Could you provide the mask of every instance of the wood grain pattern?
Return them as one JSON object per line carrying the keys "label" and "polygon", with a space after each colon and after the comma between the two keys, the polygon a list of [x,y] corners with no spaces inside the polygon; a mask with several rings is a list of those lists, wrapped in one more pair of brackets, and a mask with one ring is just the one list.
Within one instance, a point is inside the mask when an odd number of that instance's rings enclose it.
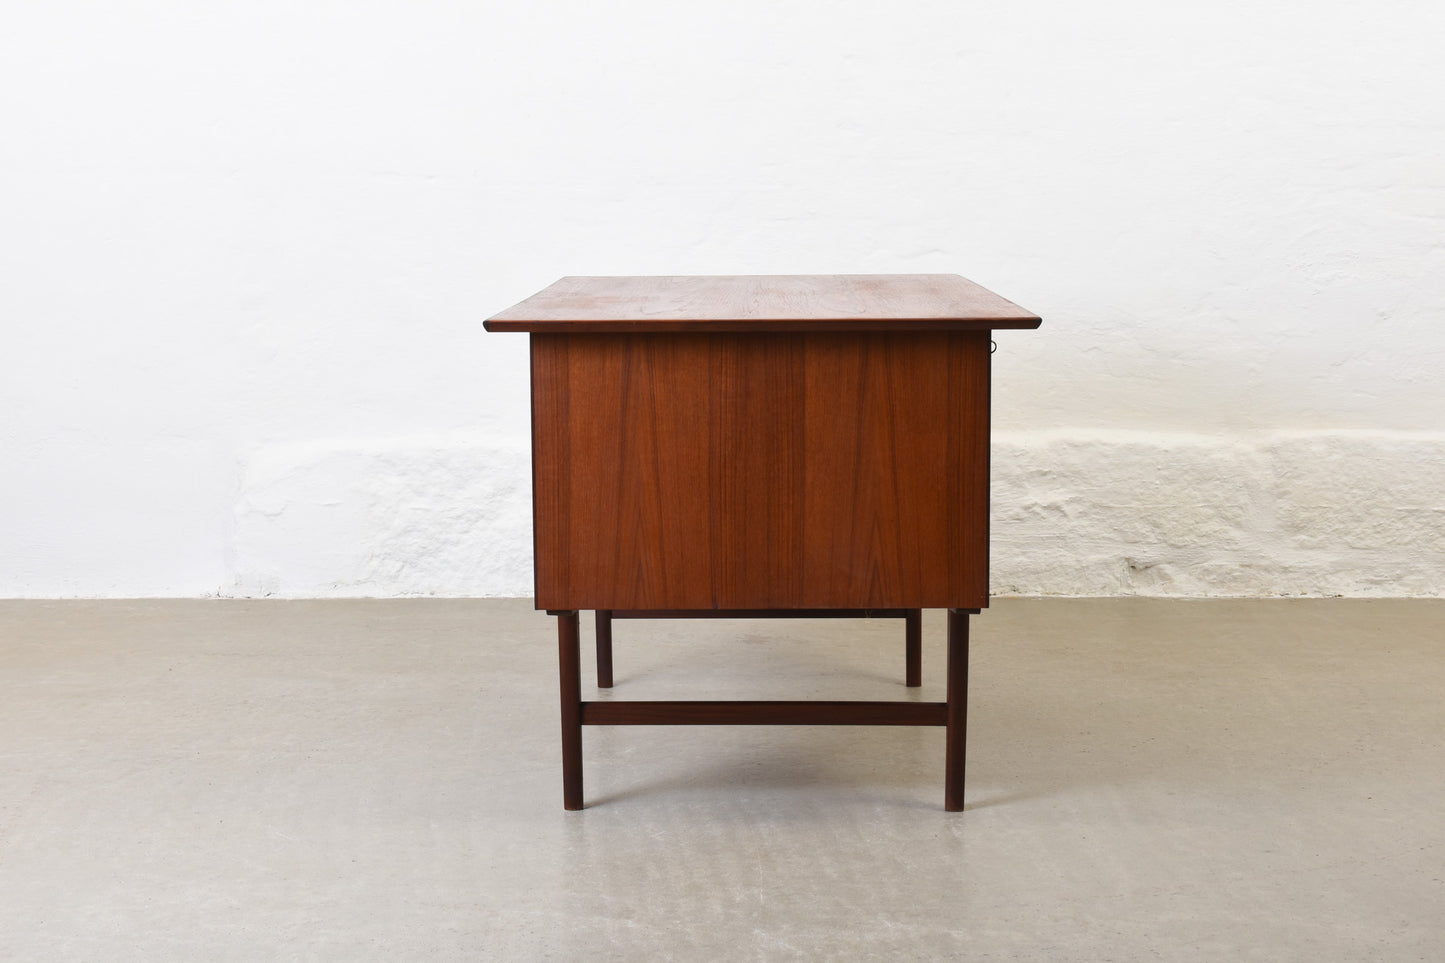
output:
{"label": "wood grain pattern", "polygon": [[709,428],[709,549],[713,562],[712,606],[728,608],[772,608],[800,606],[807,574],[798,562],[806,556],[803,515],[797,510],[798,494],[807,489],[805,422],[799,415],[805,408],[807,342],[802,335],[780,334],[765,337],[710,336],[711,362],[709,392],[712,407]]}
{"label": "wood grain pattern", "polygon": [[987,603],[988,339],[985,332],[830,332],[822,334],[533,335],[536,604],[543,609],[688,609],[984,607]]}
{"label": "wood grain pattern", "polygon": [[[644,338],[586,335],[533,338],[534,522],[538,608],[642,608],[631,600],[708,597],[711,578],[708,546],[708,347],[705,337]],[[553,605],[558,598],[617,599],[619,604]],[[710,600],[700,605],[672,605],[663,607],[712,607]],[[565,407],[551,399],[565,398]]]}
{"label": "wood grain pattern", "polygon": [[996,328],[1037,328],[1040,317],[958,275],[847,275],[603,277],[567,277],[484,322],[488,331],[604,333],[655,332],[885,330],[986,330]]}

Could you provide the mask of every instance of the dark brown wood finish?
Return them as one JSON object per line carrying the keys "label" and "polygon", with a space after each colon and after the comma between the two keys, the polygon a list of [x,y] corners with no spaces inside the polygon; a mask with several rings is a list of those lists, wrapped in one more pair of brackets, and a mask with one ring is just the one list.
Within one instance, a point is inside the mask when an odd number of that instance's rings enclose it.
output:
{"label": "dark brown wood finish", "polygon": [[909,687],[918,687],[922,685],[922,610],[908,610],[905,619],[905,685]]}
{"label": "dark brown wood finish", "polygon": [[559,663],[564,809],[579,810],[583,808],[582,751],[580,675],[579,626],[578,612],[558,613]]}
{"label": "dark brown wood finish", "polygon": [[595,639],[598,688],[609,688],[613,687],[612,644],[612,624],[613,612],[606,610],[600,610],[595,613]]}
{"label": "dark brown wood finish", "polygon": [[859,725],[944,726],[947,706],[943,703],[843,701],[715,701],[608,701],[582,703],[582,725],[672,725],[687,724],[710,725]]}
{"label": "dark brown wood finish", "polygon": [[813,335],[533,335],[533,370],[536,604],[548,609],[852,608],[986,606],[988,337],[968,332],[828,333]]}
{"label": "dark brown wood finish", "polygon": [[652,610],[615,610],[609,613],[613,619],[783,619],[822,619],[845,618],[902,619],[917,610],[895,609],[701,609],[679,610],[656,609]]}
{"label": "dark brown wood finish", "polygon": [[951,812],[962,811],[964,806],[969,638],[969,612],[950,608],[947,618],[947,680],[945,774],[945,810]]}

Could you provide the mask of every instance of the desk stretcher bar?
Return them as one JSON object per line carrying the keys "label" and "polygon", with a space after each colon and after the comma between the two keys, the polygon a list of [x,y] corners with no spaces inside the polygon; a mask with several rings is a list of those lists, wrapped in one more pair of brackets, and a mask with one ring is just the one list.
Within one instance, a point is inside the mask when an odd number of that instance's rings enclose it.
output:
{"label": "desk stretcher bar", "polygon": [[945,726],[947,703],[932,703],[848,701],[608,701],[581,703],[581,725],[700,725],[723,724],[761,725],[850,725]]}

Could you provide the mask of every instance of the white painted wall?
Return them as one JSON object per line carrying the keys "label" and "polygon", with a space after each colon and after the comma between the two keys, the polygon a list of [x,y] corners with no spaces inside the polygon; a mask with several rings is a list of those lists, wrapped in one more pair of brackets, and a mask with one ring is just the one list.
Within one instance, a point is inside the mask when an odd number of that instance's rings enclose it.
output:
{"label": "white painted wall", "polygon": [[1000,333],[997,358],[994,587],[1003,593],[1440,594],[1445,584],[1445,144],[1445,7],[1427,0],[1179,4],[1148,2],[638,2],[114,3],[62,1],[6,8],[0,55],[0,596],[523,594],[529,590],[524,336],[483,335],[479,320],[565,274],[957,271],[1044,315],[1041,331]]}

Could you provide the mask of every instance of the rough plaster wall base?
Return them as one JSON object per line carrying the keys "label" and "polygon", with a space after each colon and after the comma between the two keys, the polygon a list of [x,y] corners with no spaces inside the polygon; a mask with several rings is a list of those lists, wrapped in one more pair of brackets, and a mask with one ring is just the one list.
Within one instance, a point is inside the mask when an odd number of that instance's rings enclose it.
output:
{"label": "rough plaster wall base", "polygon": [[526,446],[485,437],[451,437],[444,439],[381,440],[352,445],[291,445],[265,451],[249,466],[235,517],[234,574],[228,594],[244,596],[339,597],[410,595],[473,596],[519,596],[531,594],[530,456]]}
{"label": "rough plaster wall base", "polygon": [[[1100,430],[1094,433],[1006,432],[996,435],[993,456],[992,592],[1001,595],[1149,595],[1186,597],[1288,595],[1400,596],[1445,594],[1445,434],[1406,432],[1277,433],[1247,438]],[[266,451],[251,464],[236,513],[234,572],[229,594],[290,596],[529,595],[531,591],[530,479],[526,445],[496,439],[455,437],[287,447]]]}
{"label": "rough plaster wall base", "polygon": [[1077,434],[1019,432],[995,436],[991,590],[1001,595],[1320,596],[1429,596],[1445,592],[1445,434],[1403,432],[1271,433],[1254,438],[1119,432]]}

